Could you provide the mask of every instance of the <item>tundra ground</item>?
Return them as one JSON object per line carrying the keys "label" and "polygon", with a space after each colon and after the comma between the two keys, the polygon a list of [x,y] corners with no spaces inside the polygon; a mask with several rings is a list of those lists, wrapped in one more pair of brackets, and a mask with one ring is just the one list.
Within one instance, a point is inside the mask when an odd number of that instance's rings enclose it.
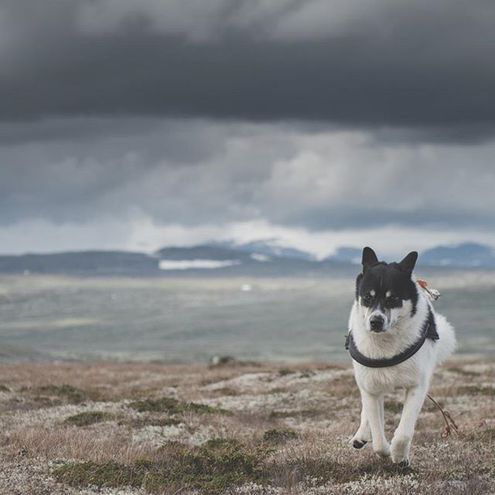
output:
{"label": "tundra ground", "polygon": [[[360,401],[350,366],[333,366],[326,364],[289,365],[228,363],[224,366],[94,363],[61,363],[4,364],[0,366],[0,398],[1,446],[0,493],[12,495],[111,494],[266,494],[322,495],[327,494],[472,494],[495,493],[495,362],[451,361],[436,372],[431,395],[452,415],[460,430],[442,438],[444,426],[442,415],[430,401],[426,402],[420,415],[412,450],[412,469],[400,470],[389,461],[377,458],[369,446],[358,452],[348,444],[359,423]],[[399,389],[386,398],[386,430],[390,438],[400,417],[402,393]]]}

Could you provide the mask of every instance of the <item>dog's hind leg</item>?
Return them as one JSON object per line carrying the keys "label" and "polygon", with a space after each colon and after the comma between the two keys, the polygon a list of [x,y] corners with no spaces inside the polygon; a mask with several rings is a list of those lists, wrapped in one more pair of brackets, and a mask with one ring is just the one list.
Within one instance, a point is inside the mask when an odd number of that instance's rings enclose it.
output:
{"label": "dog's hind leg", "polygon": [[427,385],[420,385],[407,390],[406,397],[401,418],[391,443],[391,455],[394,463],[398,463],[403,467],[409,466],[409,457],[410,447],[415,428],[416,421],[423,404],[427,391]]}
{"label": "dog's hind leg", "polygon": [[361,418],[360,425],[358,430],[351,440],[352,446],[357,449],[360,449],[366,445],[371,439],[371,431],[369,425],[368,418],[367,418],[364,406],[362,406],[361,414]]}
{"label": "dog's hind leg", "polygon": [[384,433],[384,424],[382,420],[383,414],[383,396],[371,394],[363,390],[361,391],[363,406],[370,427],[373,444],[373,451],[382,457],[388,457],[390,454],[390,448]]}

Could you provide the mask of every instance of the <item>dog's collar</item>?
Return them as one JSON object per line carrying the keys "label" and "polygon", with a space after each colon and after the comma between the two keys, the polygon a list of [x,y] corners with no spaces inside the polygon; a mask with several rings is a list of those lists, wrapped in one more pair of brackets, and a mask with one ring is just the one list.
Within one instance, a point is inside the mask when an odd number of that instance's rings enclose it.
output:
{"label": "dog's collar", "polygon": [[427,337],[433,341],[439,340],[439,336],[437,332],[434,316],[430,307],[429,309],[428,316],[423,325],[421,334],[417,341],[398,354],[389,358],[384,358],[378,359],[370,358],[362,354],[358,349],[354,341],[351,330],[349,332],[346,338],[345,347],[349,352],[353,360],[366,367],[379,368],[394,366],[405,361],[414,355],[423,345]]}

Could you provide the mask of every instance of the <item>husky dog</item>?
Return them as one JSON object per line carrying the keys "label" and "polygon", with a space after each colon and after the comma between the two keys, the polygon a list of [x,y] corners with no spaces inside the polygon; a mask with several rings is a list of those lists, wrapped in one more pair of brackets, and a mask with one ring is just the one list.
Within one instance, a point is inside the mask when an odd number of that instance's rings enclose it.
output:
{"label": "husky dog", "polygon": [[[435,366],[449,356],[454,350],[456,342],[453,328],[443,316],[435,312],[426,292],[416,281],[412,273],[418,256],[417,252],[411,252],[399,263],[380,262],[372,248],[364,247],[362,255],[362,272],[357,277],[354,303],[349,317],[349,331],[346,344],[353,360],[355,378],[361,394],[362,406],[360,426],[351,441],[355,448],[359,449],[372,440],[373,450],[381,457],[391,456],[393,462],[405,467],[409,466],[409,453],[417,418],[427,393]],[[404,388],[406,393],[401,418],[390,445],[384,435],[384,394],[398,387]]]}

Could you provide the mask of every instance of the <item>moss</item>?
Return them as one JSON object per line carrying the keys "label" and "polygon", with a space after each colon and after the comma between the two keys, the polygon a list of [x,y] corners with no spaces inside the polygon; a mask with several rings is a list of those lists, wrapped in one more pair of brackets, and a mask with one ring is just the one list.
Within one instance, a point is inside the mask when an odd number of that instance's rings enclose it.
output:
{"label": "moss", "polygon": [[490,442],[490,443],[495,441],[495,428],[491,428],[483,429],[480,428],[472,431],[464,436],[465,439],[470,442],[475,441]]}
{"label": "moss", "polygon": [[171,490],[195,489],[207,494],[220,494],[230,487],[250,482],[261,482],[264,478],[262,464],[269,450],[250,448],[233,439],[213,439],[200,446],[191,447],[175,442],[171,442],[163,446],[153,460],[140,460],[130,465],[124,465],[111,462],[101,463],[88,462],[82,463],[70,463],[57,469],[53,473],[57,480],[75,486],[120,487],[128,486],[135,487],[142,487],[147,491],[154,493],[163,493],[164,489]]}
{"label": "moss", "polygon": [[310,378],[316,375],[316,372],[311,370],[303,370],[302,372],[301,370],[300,378]]}
{"label": "moss", "polygon": [[262,465],[263,460],[270,451],[262,448],[250,448],[236,440],[215,438],[210,440],[201,446],[189,448],[173,443],[166,445],[163,450],[169,460],[169,475],[172,481],[181,486],[199,489],[207,493],[220,493],[230,486],[242,484],[251,481],[259,481],[263,478]]}
{"label": "moss", "polygon": [[208,405],[191,402],[182,402],[170,397],[163,397],[165,398],[153,399],[148,399],[131,402],[128,406],[140,412],[165,412],[172,415],[177,414],[181,414],[189,412],[200,414],[230,414],[229,411],[219,408],[213,407]]}
{"label": "moss", "polygon": [[330,459],[326,458],[315,458],[304,455],[295,459],[290,459],[286,462],[280,464],[276,463],[271,466],[271,477],[274,485],[283,486],[291,486],[304,480],[311,479],[314,485],[319,485],[324,484],[330,481],[334,481],[334,475],[336,467],[336,463]]}
{"label": "moss", "polygon": [[64,422],[71,425],[80,426],[86,426],[114,419],[114,415],[110,413],[106,412],[98,411],[86,411],[66,418]]}
{"label": "moss", "polygon": [[223,388],[219,388],[212,391],[215,396],[236,396],[241,395],[239,391],[229,387],[225,387]]}
{"label": "moss", "polygon": [[[489,429],[481,431],[479,435],[482,441],[487,442],[491,442],[489,443],[495,442],[495,428],[489,428]],[[495,465],[494,468],[495,470]]]}
{"label": "moss", "polygon": [[[325,484],[330,482],[340,484],[361,480],[367,474],[384,479],[413,474],[413,470],[409,468],[401,468],[394,464],[385,464],[380,460],[350,463],[346,463],[340,462],[328,457],[316,457],[308,456],[303,454],[299,457],[271,466],[271,479],[273,483],[282,486],[292,486],[296,483],[311,479],[311,483],[316,486]],[[375,493],[372,490],[368,493]]]}
{"label": "moss", "polygon": [[293,410],[283,411],[275,410],[271,411],[269,415],[269,419],[274,419],[291,417],[312,418],[316,417],[321,414],[321,411],[314,409],[306,409],[302,410]]}
{"label": "moss", "polygon": [[87,399],[85,392],[77,388],[67,384],[59,385],[45,385],[39,387],[33,390],[39,394],[44,394],[50,396],[55,396],[60,397],[64,399],[70,403],[77,404],[82,402]]}
{"label": "moss", "polygon": [[476,395],[491,396],[495,396],[495,387],[483,386],[470,385],[461,386],[456,388],[457,394],[462,395]]}
{"label": "moss", "polygon": [[60,405],[64,402],[58,398],[54,399],[46,396],[41,396],[37,395],[32,398],[32,400],[37,405],[35,406],[44,408],[47,407],[55,407]]}
{"label": "moss", "polygon": [[378,459],[372,460],[365,458],[349,462],[339,456],[318,456],[303,454],[277,460],[268,456],[274,451],[265,446],[252,447],[232,439],[213,439],[200,446],[189,446],[176,442],[167,443],[149,459],[138,460],[129,465],[110,463],[71,463],[55,470],[54,475],[60,481],[77,487],[88,486],[122,488],[126,486],[139,487],[150,493],[173,493],[179,490],[186,492],[197,490],[201,494],[213,494],[230,493],[236,487],[250,482],[265,485],[289,488],[300,482],[310,481],[315,486],[331,483],[339,484],[362,480],[364,476],[370,476],[382,480],[398,478],[406,475],[415,479],[416,473],[410,468],[402,469],[397,466]]}
{"label": "moss", "polygon": [[284,387],[275,387],[271,389],[266,393],[268,394],[288,393],[288,389]]}
{"label": "moss", "polygon": [[397,464],[389,463],[385,463],[381,460],[376,459],[372,461],[364,461],[364,463],[349,466],[348,464],[340,464],[336,467],[335,474],[335,481],[339,483],[344,483],[361,480],[364,474],[372,475],[383,479],[387,479],[412,475],[415,476],[416,472],[410,467],[403,468]]}
{"label": "moss", "polygon": [[166,412],[171,414],[175,414],[181,412],[180,404],[178,400],[171,398],[166,397],[159,399],[147,399],[135,401],[131,402],[128,406],[140,412]]}
{"label": "moss", "polygon": [[[131,426],[139,428],[146,426],[162,426],[160,427],[175,426],[180,424],[184,422],[178,418],[172,417],[161,417],[150,416],[142,418],[136,418],[130,421]],[[126,424],[123,420],[120,424]]]}
{"label": "moss", "polygon": [[276,429],[271,429],[264,432],[263,439],[266,442],[275,444],[284,443],[289,440],[294,439],[298,437],[297,433],[293,430],[288,428],[278,428],[280,429],[274,428]]}
{"label": "moss", "polygon": [[141,465],[129,466],[123,465],[113,462],[109,462],[99,463],[90,461],[81,463],[69,463],[56,469],[53,474],[58,481],[66,483],[72,486],[81,486],[94,485],[100,487],[117,487],[128,486],[137,487],[141,486],[143,481],[146,471]]}

